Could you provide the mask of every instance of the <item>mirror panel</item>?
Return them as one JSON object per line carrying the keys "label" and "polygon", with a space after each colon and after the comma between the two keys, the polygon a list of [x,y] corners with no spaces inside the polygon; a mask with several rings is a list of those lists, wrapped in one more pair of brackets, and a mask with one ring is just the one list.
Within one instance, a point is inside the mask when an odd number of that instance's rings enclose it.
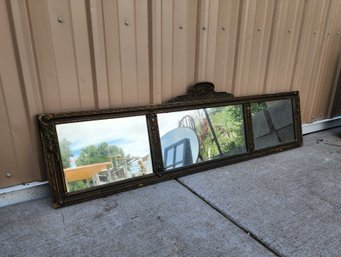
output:
{"label": "mirror panel", "polygon": [[247,152],[246,151],[244,128],[243,109],[242,105],[231,105],[229,106],[215,107],[157,114],[159,130],[161,141],[161,147],[164,169],[169,170],[219,158],[231,156]]}
{"label": "mirror panel", "polygon": [[280,100],[261,102],[257,102],[251,103],[252,122],[254,142],[255,148],[256,150],[291,142],[295,141],[295,135],[293,118],[292,103],[292,99],[283,99],[285,100]]}
{"label": "mirror panel", "polygon": [[146,120],[145,116],[128,117],[76,122],[56,125],[57,134],[66,187],[68,192],[78,191],[105,184],[142,176],[153,173],[149,143],[149,139]]}

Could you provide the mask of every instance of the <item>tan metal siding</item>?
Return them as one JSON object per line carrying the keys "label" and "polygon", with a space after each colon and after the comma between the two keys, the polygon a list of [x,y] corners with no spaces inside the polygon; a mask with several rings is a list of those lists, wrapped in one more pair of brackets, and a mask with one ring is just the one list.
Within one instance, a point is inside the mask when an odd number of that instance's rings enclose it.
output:
{"label": "tan metal siding", "polygon": [[291,91],[291,83],[295,68],[296,55],[301,33],[301,25],[303,20],[306,1],[279,1],[274,16],[272,40],[269,51],[270,51],[267,74],[265,79],[265,87],[264,91],[270,93],[280,91]]}
{"label": "tan metal siding", "polygon": [[[10,0],[0,0],[0,176],[0,187],[8,186],[45,178],[41,157],[35,115],[39,113],[139,105],[160,103],[185,92],[188,85],[204,80],[215,82],[217,91],[226,91],[241,95],[299,90],[301,94],[303,121],[307,122],[327,117],[339,57],[341,53],[341,2],[337,0],[145,0],[38,0],[32,1]],[[6,178],[7,171],[12,174],[12,178]]]}
{"label": "tan metal siding", "polygon": [[188,85],[194,82],[196,40],[197,18],[197,11],[198,1],[194,0],[155,0],[150,2],[152,3],[152,49],[153,61],[152,70],[153,76],[151,92],[153,96],[152,103],[159,103],[179,94],[185,93]]}
{"label": "tan metal siding", "polygon": [[[9,22],[9,16],[8,7],[4,1],[0,1],[0,93],[0,140],[1,144],[0,151],[0,172],[1,176],[0,183],[0,187],[21,183],[25,181],[36,180],[40,178],[36,148],[34,141],[33,121],[28,114],[29,107],[26,99],[28,98],[24,89],[21,75],[18,69],[14,47],[14,43],[11,33],[11,26]],[[5,177],[8,172],[10,178]]]}
{"label": "tan metal siding", "polygon": [[233,93],[236,95],[259,94],[264,92],[264,84],[266,72],[267,62],[269,51],[270,40],[275,4],[275,0],[266,0],[256,1],[248,0],[244,2],[241,21],[238,57],[237,56],[236,76]]}
{"label": "tan metal siding", "polygon": [[332,1],[331,10],[329,17],[327,21],[327,27],[323,34],[323,38],[322,53],[320,58],[320,62],[318,66],[318,77],[315,82],[314,99],[313,106],[307,106],[308,112],[306,120],[310,120],[319,119],[325,117],[331,113],[328,113],[332,98],[332,93],[333,89],[332,86],[334,82],[337,75],[337,69],[339,61],[339,56],[341,56],[341,20],[340,16],[341,10],[341,1],[337,0]]}
{"label": "tan metal siding", "polygon": [[242,2],[237,0],[229,0],[225,1],[219,1],[219,9],[217,25],[217,34],[215,50],[214,56],[215,58],[214,66],[212,67],[214,74],[213,81],[216,85],[216,90],[221,91],[232,92],[233,90],[234,80],[235,76],[234,72],[235,62],[238,60],[235,57],[238,50],[238,44],[237,40],[239,37],[238,28],[240,13],[242,9]]}
{"label": "tan metal siding", "polygon": [[292,89],[301,91],[301,105],[303,120],[308,122],[310,119],[310,110],[313,109],[313,104],[314,94],[316,90],[316,81],[318,74],[318,66],[321,60],[321,56],[322,44],[326,42],[322,40],[324,36],[327,19],[329,16],[331,5],[331,1],[311,0],[307,2],[305,16],[303,22],[303,26],[301,34],[301,41],[298,47],[298,55],[296,61],[295,73],[293,79]]}

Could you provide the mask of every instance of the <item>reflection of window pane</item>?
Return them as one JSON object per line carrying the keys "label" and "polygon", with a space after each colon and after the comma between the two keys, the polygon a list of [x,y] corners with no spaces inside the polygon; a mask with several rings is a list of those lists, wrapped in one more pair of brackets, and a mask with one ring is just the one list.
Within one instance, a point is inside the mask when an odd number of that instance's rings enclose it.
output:
{"label": "reflection of window pane", "polygon": [[184,144],[180,144],[182,145],[178,145],[176,148],[176,158],[175,162],[183,161],[183,154]]}
{"label": "reflection of window pane", "polygon": [[281,100],[273,101],[252,103],[251,107],[252,113],[252,121],[255,149],[260,149],[277,145],[289,142],[291,142],[295,139],[293,119],[292,112],[292,103],[290,99]]}
{"label": "reflection of window pane", "polygon": [[174,148],[169,149],[166,153],[166,158],[165,156],[166,160],[166,166],[169,166],[173,164],[174,152]]}
{"label": "reflection of window pane", "polygon": [[182,161],[181,163],[176,164],[174,168],[182,167],[183,165]]}

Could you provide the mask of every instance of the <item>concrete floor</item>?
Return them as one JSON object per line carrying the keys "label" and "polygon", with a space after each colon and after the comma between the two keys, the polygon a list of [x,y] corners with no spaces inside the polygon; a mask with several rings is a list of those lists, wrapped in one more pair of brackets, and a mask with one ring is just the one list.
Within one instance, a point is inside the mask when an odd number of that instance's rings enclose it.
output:
{"label": "concrete floor", "polygon": [[341,127],[334,129],[304,136],[304,147],[277,154],[197,174],[68,207],[55,210],[51,207],[50,199],[42,199],[0,208],[0,256],[115,256],[119,257],[162,256],[201,256],[205,257],[222,256],[324,256],[341,256]]}

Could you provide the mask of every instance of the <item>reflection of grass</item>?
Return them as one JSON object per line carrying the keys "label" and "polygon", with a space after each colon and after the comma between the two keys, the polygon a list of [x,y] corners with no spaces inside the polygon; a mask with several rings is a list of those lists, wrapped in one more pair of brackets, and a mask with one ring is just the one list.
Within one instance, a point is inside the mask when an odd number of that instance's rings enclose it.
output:
{"label": "reflection of grass", "polygon": [[[243,133],[242,120],[242,106],[228,106],[226,107],[220,107],[207,109],[212,126],[223,155],[229,155],[234,154],[240,152],[244,149],[245,142]],[[207,119],[203,116],[198,115],[196,122],[197,132],[200,142],[200,154],[203,160],[208,159],[214,158],[219,156],[219,152],[217,144],[216,144],[212,133],[209,127]]]}

